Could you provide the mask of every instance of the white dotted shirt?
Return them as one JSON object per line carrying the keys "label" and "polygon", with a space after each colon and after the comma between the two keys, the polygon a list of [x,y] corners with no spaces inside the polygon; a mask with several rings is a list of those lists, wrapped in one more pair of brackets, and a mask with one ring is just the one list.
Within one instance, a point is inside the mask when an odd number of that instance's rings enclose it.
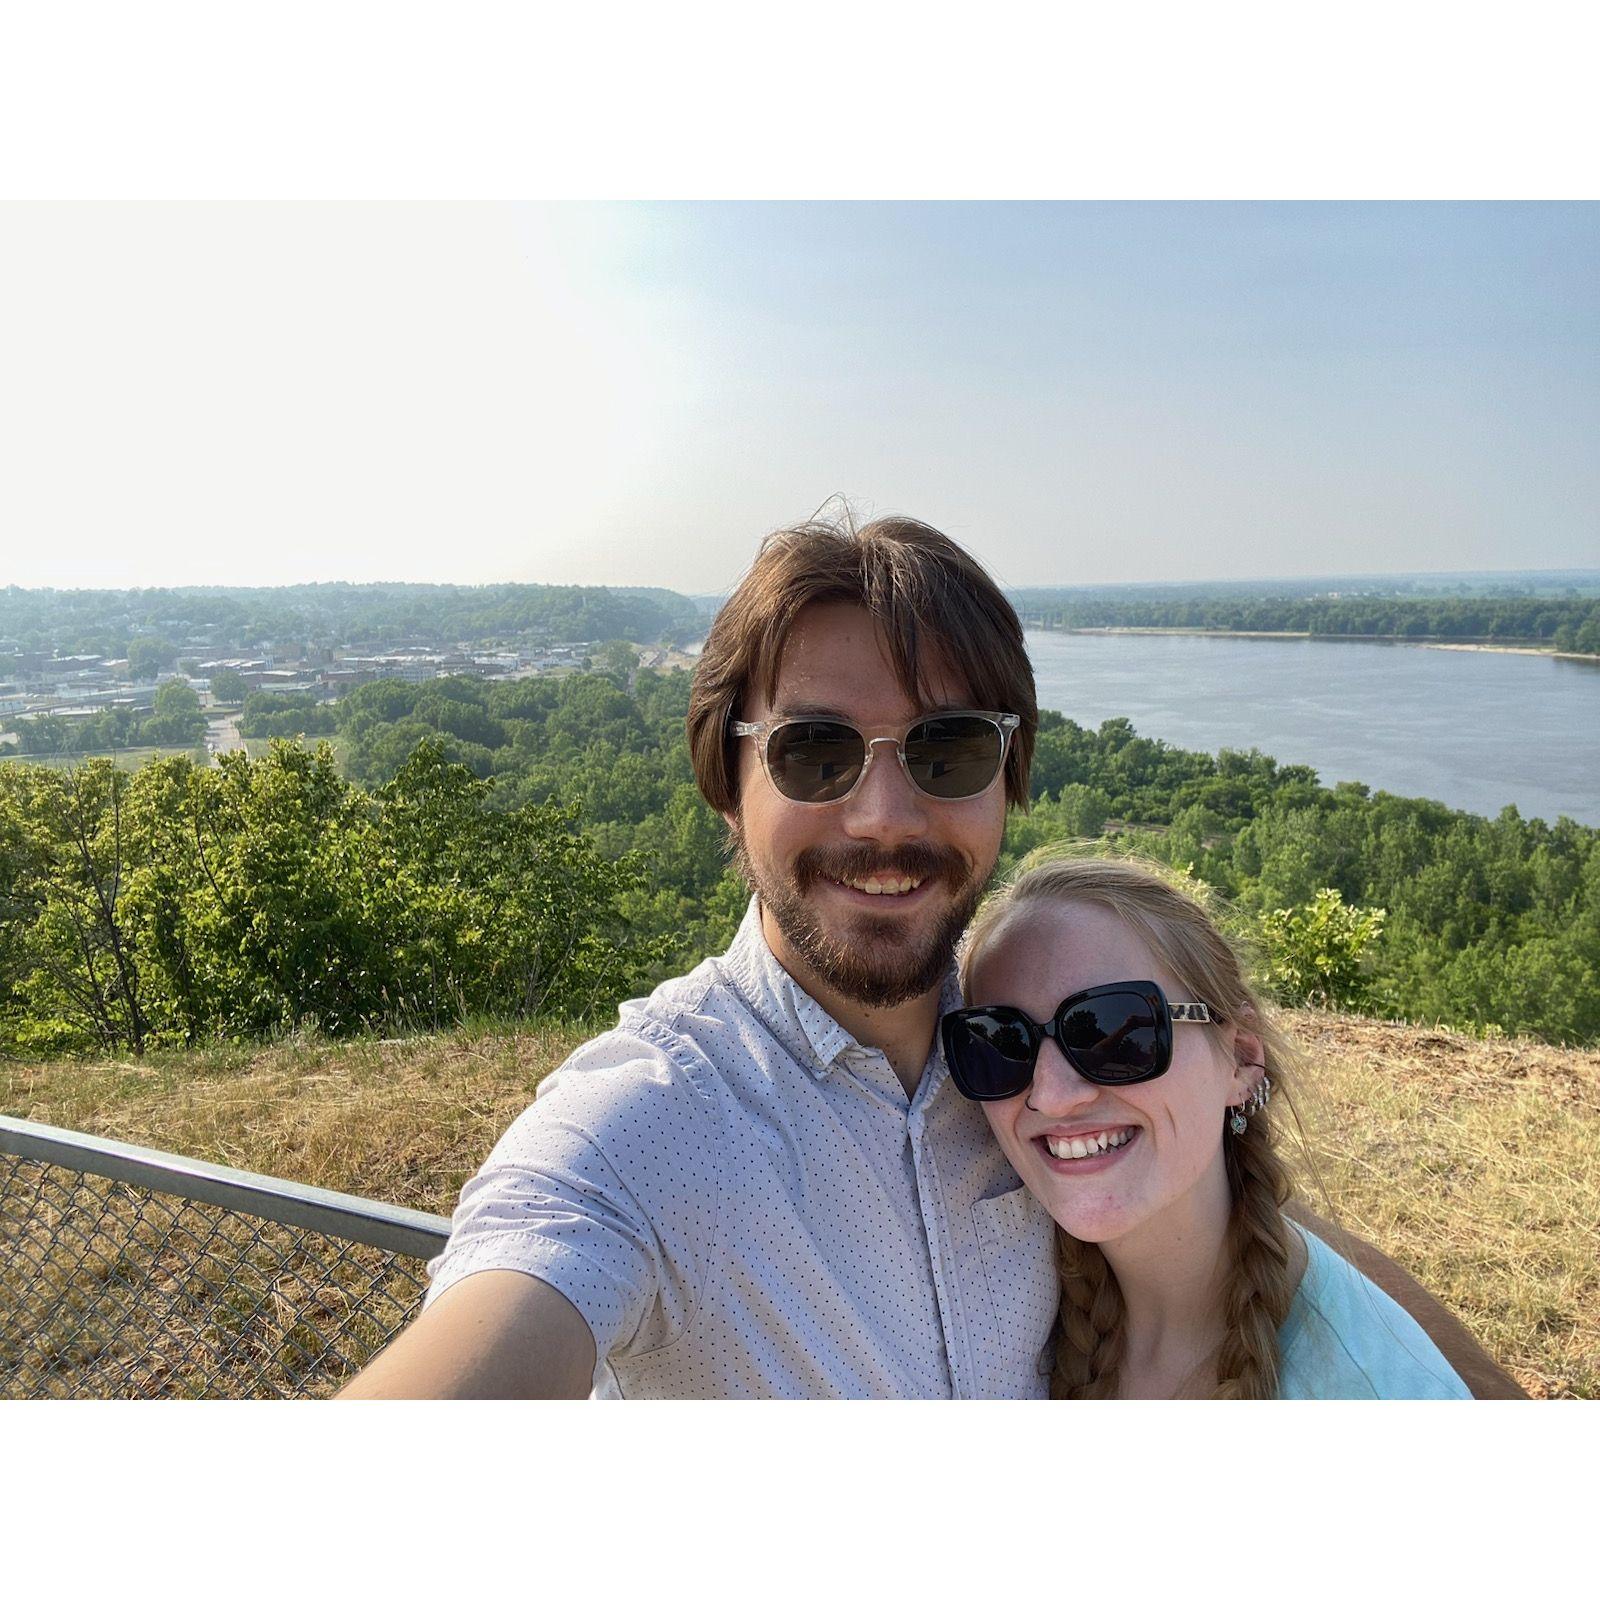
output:
{"label": "white dotted shirt", "polygon": [[[863,1047],[786,973],[766,945],[754,900],[728,953],[620,1008],[618,1027],[584,1046],[547,1079],[462,1193],[446,1250],[429,1264],[429,1302],[472,1272],[513,1268],[553,1284],[583,1315],[597,1343],[595,1395],[608,1398],[777,1397],[1044,1397],[1045,1353],[1057,1305],[1052,1225],[1002,1156],[978,1107],[956,1092],[937,1046],[911,1102],[882,1052]],[[943,1003],[960,1003],[952,972]]]}

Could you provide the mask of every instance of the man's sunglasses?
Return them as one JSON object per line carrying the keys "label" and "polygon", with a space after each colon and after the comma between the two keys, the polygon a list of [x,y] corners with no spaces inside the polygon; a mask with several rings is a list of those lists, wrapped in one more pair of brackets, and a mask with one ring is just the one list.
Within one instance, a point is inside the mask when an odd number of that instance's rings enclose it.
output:
{"label": "man's sunglasses", "polygon": [[894,745],[906,776],[924,795],[943,800],[965,800],[990,790],[1002,771],[1011,736],[1022,720],[1016,714],[950,710],[913,721],[900,738],[867,736],[857,725],[838,717],[791,717],[753,723],[734,720],[729,727],[733,736],[755,738],[762,765],[774,789],[784,798],[804,804],[830,804],[846,800],[863,780],[879,745]]}
{"label": "man's sunglasses", "polygon": [[1171,1004],[1154,981],[1133,980],[1088,988],[1063,998],[1049,1022],[1041,1024],[1017,1008],[1005,1006],[972,1007],[950,1011],[940,1021],[944,1055],[958,1090],[969,1099],[984,1101],[1011,1098],[1029,1088],[1043,1041],[1051,1038],[1080,1076],[1095,1084],[1118,1086],[1148,1081],[1165,1073],[1171,1062],[1173,1022],[1209,1023],[1216,1020],[1205,1003]]}

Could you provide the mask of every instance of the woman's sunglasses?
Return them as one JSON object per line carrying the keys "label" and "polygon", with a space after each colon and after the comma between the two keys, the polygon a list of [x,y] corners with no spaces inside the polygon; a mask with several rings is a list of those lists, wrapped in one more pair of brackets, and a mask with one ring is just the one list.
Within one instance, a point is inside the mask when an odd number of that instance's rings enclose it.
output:
{"label": "woman's sunglasses", "polygon": [[803,804],[832,804],[849,798],[865,776],[879,744],[894,745],[906,776],[923,793],[935,799],[964,800],[984,794],[1000,776],[1011,736],[1021,722],[1017,714],[953,710],[924,717],[911,724],[900,738],[868,737],[855,724],[837,717],[793,717],[754,723],[735,721],[729,726],[733,737],[754,737],[764,770],[778,795]]}
{"label": "woman's sunglasses", "polygon": [[981,1101],[1010,1098],[1029,1088],[1043,1041],[1051,1038],[1082,1078],[1099,1085],[1127,1085],[1164,1075],[1171,1063],[1172,1023],[1217,1021],[1205,1003],[1171,1004],[1154,981],[1134,980],[1088,988],[1063,998],[1049,1022],[1041,1024],[1017,1008],[1005,1006],[973,1007],[951,1011],[941,1019],[940,1028],[945,1058],[959,1091],[968,1098]]}

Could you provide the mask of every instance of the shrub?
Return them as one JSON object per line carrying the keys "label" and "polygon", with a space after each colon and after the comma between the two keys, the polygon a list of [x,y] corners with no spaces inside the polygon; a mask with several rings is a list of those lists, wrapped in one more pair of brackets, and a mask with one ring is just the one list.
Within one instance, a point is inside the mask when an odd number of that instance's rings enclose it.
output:
{"label": "shrub", "polygon": [[1357,1008],[1370,993],[1369,953],[1381,935],[1387,913],[1382,909],[1347,905],[1338,889],[1322,888],[1309,904],[1264,913],[1257,924],[1260,942],[1266,961],[1266,979],[1284,1001],[1348,1009]]}

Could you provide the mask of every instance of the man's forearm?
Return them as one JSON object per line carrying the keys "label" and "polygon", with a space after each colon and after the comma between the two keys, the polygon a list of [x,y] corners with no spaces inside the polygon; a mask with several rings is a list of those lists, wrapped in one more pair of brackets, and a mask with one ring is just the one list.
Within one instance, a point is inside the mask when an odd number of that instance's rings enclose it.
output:
{"label": "man's forearm", "polygon": [[578,1310],[554,1287],[519,1272],[504,1270],[473,1274],[448,1289],[335,1398],[357,1399],[486,1398],[579,1399],[588,1393],[597,1358],[594,1338]]}
{"label": "man's forearm", "polygon": [[1477,1399],[1521,1399],[1529,1397],[1495,1361],[1462,1322],[1412,1276],[1374,1246],[1295,1201],[1285,1208],[1295,1220],[1322,1239],[1402,1306],[1416,1320]]}

